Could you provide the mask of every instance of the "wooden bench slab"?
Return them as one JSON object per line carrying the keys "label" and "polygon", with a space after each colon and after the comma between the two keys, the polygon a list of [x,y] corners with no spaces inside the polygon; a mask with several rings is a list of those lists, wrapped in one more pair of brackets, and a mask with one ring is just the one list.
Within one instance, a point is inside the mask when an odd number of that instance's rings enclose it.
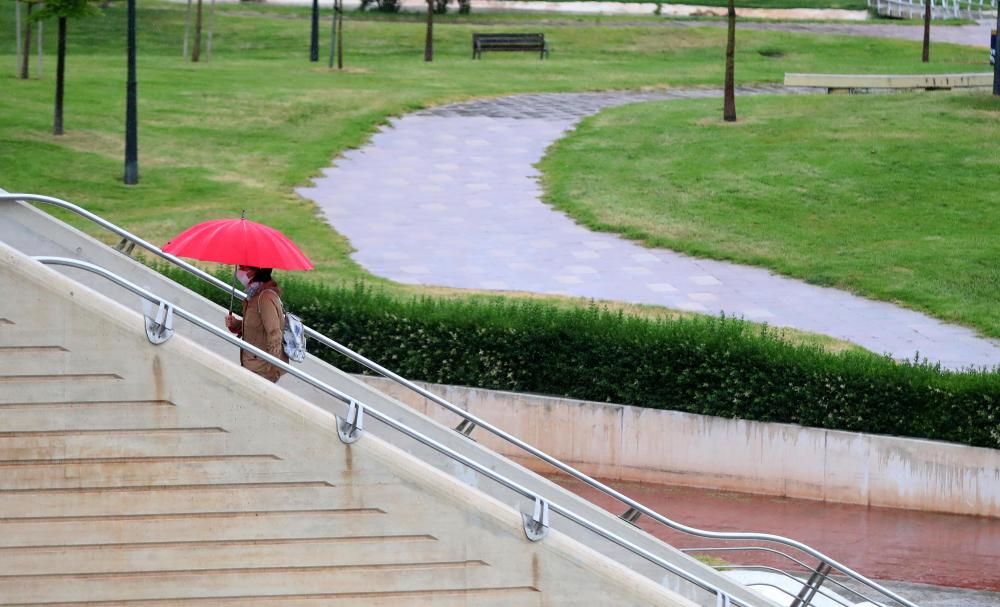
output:
{"label": "wooden bench slab", "polygon": [[784,86],[792,86],[826,88],[828,92],[845,91],[856,89],[943,89],[977,87],[992,87],[993,76],[992,72],[977,72],[973,73],[941,74],[907,74],[903,75],[881,74],[827,74],[785,73]]}

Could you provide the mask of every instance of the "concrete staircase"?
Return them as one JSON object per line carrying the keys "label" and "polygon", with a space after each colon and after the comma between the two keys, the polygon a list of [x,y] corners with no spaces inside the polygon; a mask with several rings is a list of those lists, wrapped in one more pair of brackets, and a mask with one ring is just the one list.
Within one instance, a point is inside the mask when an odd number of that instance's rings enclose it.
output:
{"label": "concrete staircase", "polygon": [[179,334],[158,347],[147,342],[140,315],[0,243],[0,420],[0,606],[54,605],[235,605],[248,606],[309,605],[463,606],[522,605],[692,605],[688,601],[555,530],[539,543],[525,539],[519,512],[370,434],[350,446],[339,441],[334,415],[246,371]]}

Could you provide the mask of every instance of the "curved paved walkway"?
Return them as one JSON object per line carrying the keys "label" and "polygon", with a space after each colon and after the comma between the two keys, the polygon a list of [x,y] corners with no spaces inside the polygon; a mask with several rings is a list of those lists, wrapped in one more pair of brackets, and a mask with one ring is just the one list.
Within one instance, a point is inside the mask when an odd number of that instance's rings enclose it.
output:
{"label": "curved paved walkway", "polygon": [[[948,325],[909,310],[771,274],[767,270],[689,257],[665,250],[648,249],[614,235],[591,232],[542,202],[535,167],[547,147],[583,117],[606,107],[653,99],[722,96],[716,89],[638,93],[596,93],[524,95],[445,106],[406,116],[379,131],[365,147],[347,152],[311,186],[297,191],[318,204],[332,225],[354,245],[354,259],[371,273],[404,283],[491,290],[513,290],[660,305],[683,310],[735,316],[835,336],[900,359],[912,359],[916,353],[949,368],[1000,365],[1000,344],[977,337],[971,330]],[[780,87],[743,88],[739,94],[790,92]]]}

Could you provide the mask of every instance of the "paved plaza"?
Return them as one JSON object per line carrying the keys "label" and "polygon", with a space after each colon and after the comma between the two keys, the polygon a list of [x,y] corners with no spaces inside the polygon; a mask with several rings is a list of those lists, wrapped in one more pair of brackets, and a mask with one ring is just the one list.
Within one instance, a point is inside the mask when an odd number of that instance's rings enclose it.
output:
{"label": "paved plaza", "polygon": [[[775,275],[763,269],[689,257],[667,250],[646,248],[615,235],[592,232],[540,201],[539,171],[534,167],[549,146],[585,116],[611,106],[656,99],[722,96],[718,88],[676,91],[521,95],[438,107],[394,120],[362,148],[346,152],[299,194],[316,202],[332,226],[349,240],[355,250],[352,258],[372,273],[401,283],[433,285],[466,289],[527,292],[659,305],[683,311],[730,315],[842,338],[897,359],[927,358],[949,368],[1000,365],[1000,345],[965,328],[948,325],[920,313]],[[797,92],[776,86],[740,89],[739,96]]]}

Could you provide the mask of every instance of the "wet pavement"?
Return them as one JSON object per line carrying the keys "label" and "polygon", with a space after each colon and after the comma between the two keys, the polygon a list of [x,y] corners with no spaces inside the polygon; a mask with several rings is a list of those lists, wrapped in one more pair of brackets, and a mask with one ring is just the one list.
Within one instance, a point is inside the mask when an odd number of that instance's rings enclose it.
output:
{"label": "wet pavement", "polygon": [[[1000,519],[869,507],[648,484],[607,481],[609,485],[676,522],[705,530],[755,532],[782,535],[809,545],[872,579],[904,582],[899,587],[924,597],[923,602],[902,594],[921,605],[953,606],[1000,605]],[[679,548],[699,548],[728,545],[674,531],[643,517],[637,522],[641,528]],[[553,481],[611,511],[619,513],[624,509],[618,502],[577,481],[564,477],[551,477]],[[738,553],[716,554],[727,561],[738,563],[747,557]],[[787,569],[782,559],[767,559],[767,564]],[[958,588],[982,592],[955,592],[941,587]],[[806,563],[815,566],[815,559],[807,558]]]}

